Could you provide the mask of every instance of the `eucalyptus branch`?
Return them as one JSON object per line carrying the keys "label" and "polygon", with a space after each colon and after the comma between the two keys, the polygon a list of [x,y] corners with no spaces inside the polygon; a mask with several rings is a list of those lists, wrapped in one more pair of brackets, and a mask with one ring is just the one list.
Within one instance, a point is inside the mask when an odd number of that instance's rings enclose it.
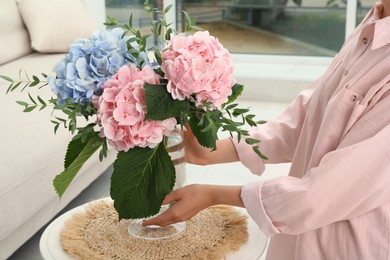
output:
{"label": "eucalyptus branch", "polygon": [[[155,14],[158,14],[158,9],[152,7],[152,6],[149,1],[150,0],[145,0],[144,4],[144,8],[145,10],[149,15],[152,27],[152,33],[153,33],[158,44],[158,47],[162,47],[163,45],[160,36],[162,28],[161,20],[159,19],[155,20],[154,17]],[[157,28],[157,23],[158,25],[159,28]]]}
{"label": "eucalyptus branch", "polygon": [[63,104],[57,104],[54,106],[54,110],[59,110],[63,112],[67,117],[66,119],[55,117],[58,120],[50,120],[54,125],[54,132],[56,133],[60,125],[63,125],[65,129],[68,129],[73,135],[76,131],[78,126],[77,117],[82,116],[87,120],[92,116],[96,115],[96,110],[91,102],[83,103],[71,103],[71,98]]}
{"label": "eucalyptus branch", "polygon": [[186,25],[185,31],[188,32],[192,30],[204,31],[202,30],[204,29],[196,25],[197,21],[196,18],[191,18],[189,14],[183,10],[182,12],[184,13],[187,24],[187,27]]}
{"label": "eucalyptus branch", "polygon": [[[32,79],[31,80],[29,76],[25,71],[25,76],[28,80],[22,79],[21,74],[22,70],[19,70],[19,75],[17,80],[4,75],[0,75],[0,78],[10,83],[6,91],[6,95],[7,94],[17,89],[21,86],[23,86],[21,90],[22,93],[27,87],[38,87],[39,89],[44,87],[44,86],[48,85],[47,76],[47,75],[43,73],[42,72],[40,76],[32,75]],[[40,78],[43,77],[43,79]]]}
{"label": "eucalyptus branch", "polygon": [[[241,128],[247,124],[253,128],[259,124],[263,124],[267,121],[254,121],[255,115],[246,113],[249,112],[249,109],[244,108],[237,108],[238,104],[231,104],[224,108],[229,117],[222,117],[222,131],[229,131],[231,137],[234,131],[237,135],[238,143],[244,137],[247,144],[251,145],[254,152],[261,158],[265,160],[269,159],[265,155],[261,153],[259,146],[260,140],[250,137],[249,131]],[[241,121],[234,121],[235,118],[239,118]]]}
{"label": "eucalyptus branch", "polygon": [[56,104],[54,99],[50,99],[50,100],[46,102],[38,95],[35,100],[29,92],[28,94],[29,98],[31,102],[32,103],[26,103],[28,102],[18,100],[16,103],[24,107],[23,113],[24,112],[30,112],[36,109],[36,108],[40,108],[39,111],[44,109],[48,107],[52,107],[54,108]]}

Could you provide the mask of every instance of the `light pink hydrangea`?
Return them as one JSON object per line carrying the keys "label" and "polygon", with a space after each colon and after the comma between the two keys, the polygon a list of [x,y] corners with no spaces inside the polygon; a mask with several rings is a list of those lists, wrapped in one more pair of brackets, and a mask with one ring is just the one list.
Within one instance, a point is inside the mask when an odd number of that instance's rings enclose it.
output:
{"label": "light pink hydrangea", "polygon": [[159,84],[161,77],[153,71],[150,67],[146,66],[140,71],[135,65],[125,66],[120,68],[117,74],[114,75],[111,80],[104,83],[103,89],[103,93],[98,99],[94,97],[93,101],[97,109],[98,123],[102,126],[101,133],[117,151],[127,151],[131,148],[138,147],[154,147],[163,140],[163,136],[168,136],[173,130],[177,123],[175,118],[171,118],[161,121],[145,120],[146,111],[146,106],[144,84],[146,82],[150,84]]}
{"label": "light pink hydrangea", "polygon": [[173,37],[168,44],[168,50],[162,53],[162,58],[163,62],[161,68],[168,80],[167,89],[174,99],[182,100],[186,99],[192,99],[192,95],[195,94],[195,105],[203,105],[205,101],[213,103],[212,109],[219,108],[227,101],[232,92],[232,88],[235,83],[233,75],[234,65],[230,54],[215,37],[211,36],[208,31],[200,31],[192,35],[180,34]]}

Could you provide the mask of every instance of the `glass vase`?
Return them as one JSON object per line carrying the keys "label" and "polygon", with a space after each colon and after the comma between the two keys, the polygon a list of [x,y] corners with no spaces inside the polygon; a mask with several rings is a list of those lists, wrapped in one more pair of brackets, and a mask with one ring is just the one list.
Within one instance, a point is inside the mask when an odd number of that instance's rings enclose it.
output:
{"label": "glass vase", "polygon": [[[173,190],[177,189],[186,185],[187,177],[186,179],[185,156],[183,131],[181,126],[177,126],[170,136],[164,138],[164,143],[174,165],[176,173],[176,178]],[[154,240],[169,238],[179,234],[185,230],[186,226],[186,222],[180,222],[164,227],[152,225],[144,227],[142,226],[142,222],[146,219],[138,219],[131,222],[128,227],[128,232],[133,236],[141,239]],[[157,215],[169,209],[169,205],[163,205]]]}

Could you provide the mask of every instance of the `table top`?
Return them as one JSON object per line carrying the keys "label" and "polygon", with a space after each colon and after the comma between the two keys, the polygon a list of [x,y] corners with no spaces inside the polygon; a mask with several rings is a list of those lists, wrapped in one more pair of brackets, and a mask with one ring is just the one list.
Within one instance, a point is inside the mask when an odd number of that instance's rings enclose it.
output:
{"label": "table top", "polygon": [[[82,213],[88,205],[90,203],[86,203],[63,214],[50,223],[43,233],[40,240],[40,250],[42,257],[46,260],[72,260],[74,258],[66,253],[61,246],[60,237],[60,232],[64,226],[64,222],[75,213]],[[260,230],[252,219],[248,215],[248,228],[249,238],[247,243],[242,246],[238,252],[231,253],[226,256],[226,260],[252,260],[259,259],[264,252],[267,244],[267,238]],[[242,214],[247,214],[245,209],[237,208]]]}

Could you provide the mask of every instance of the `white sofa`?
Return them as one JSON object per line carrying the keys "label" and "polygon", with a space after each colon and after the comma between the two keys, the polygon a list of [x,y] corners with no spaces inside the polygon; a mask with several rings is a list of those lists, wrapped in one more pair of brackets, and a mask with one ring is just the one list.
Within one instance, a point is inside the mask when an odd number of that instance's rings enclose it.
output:
{"label": "white sofa", "polygon": [[[61,127],[55,136],[53,129],[53,125],[50,121],[51,117],[51,109],[22,113],[23,108],[14,102],[18,100],[28,101],[27,95],[18,91],[6,95],[7,82],[0,80],[0,192],[0,259],[6,259],[18,248],[50,220],[85,188],[108,168],[115,159],[115,153],[110,153],[107,159],[100,163],[97,153],[88,161],[60,200],[54,190],[52,183],[53,178],[63,170],[63,159],[67,145],[71,138],[70,133]],[[62,37],[66,32],[60,26],[42,15],[41,19],[45,19],[44,29],[30,27],[28,23],[38,18],[33,16],[27,17],[28,12],[36,10],[43,13],[50,12],[50,8],[44,2],[52,1],[58,8],[61,1],[69,3],[83,0],[0,0],[0,75],[5,75],[17,78],[20,69],[26,70],[29,75],[41,73],[51,74],[53,65],[59,61],[65,55],[56,53],[43,53],[60,51],[53,49],[45,50],[37,37],[43,32],[49,32],[49,37],[60,31]],[[88,7],[79,14],[88,13],[88,9],[93,11],[91,15],[94,25],[101,24],[105,17],[105,5],[104,0],[90,0],[86,2]],[[63,14],[59,16],[51,11],[52,18],[56,16],[68,27],[79,10],[71,10],[71,14],[63,10]],[[50,87],[46,87],[40,91],[41,96],[51,97]],[[31,30],[35,30],[36,35],[32,35]],[[80,22],[81,28],[85,22]],[[53,41],[45,42],[50,45]],[[26,9],[21,12],[21,7]],[[60,37],[56,36],[58,41]]]}

